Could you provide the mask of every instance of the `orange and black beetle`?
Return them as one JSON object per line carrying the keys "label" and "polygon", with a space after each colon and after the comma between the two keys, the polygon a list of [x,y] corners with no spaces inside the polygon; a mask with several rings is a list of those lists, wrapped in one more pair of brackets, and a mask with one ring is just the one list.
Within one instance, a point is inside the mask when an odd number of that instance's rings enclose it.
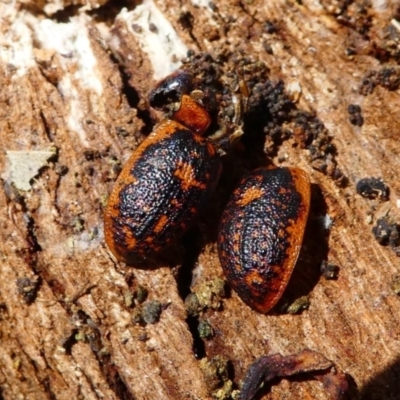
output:
{"label": "orange and black beetle", "polygon": [[172,117],[156,125],[153,131],[138,147],[125,165],[115,184],[108,201],[104,216],[105,236],[108,247],[117,258],[128,263],[141,262],[152,258],[177,240],[195,221],[214,189],[220,176],[221,166],[220,160],[212,143],[201,136],[209,126],[211,119],[206,109],[184,92],[189,91],[191,75],[184,71],[179,71],[158,84],[150,96],[151,103],[170,99],[171,93],[181,101],[179,109],[173,113]]}
{"label": "orange and black beetle", "polygon": [[[139,263],[152,259],[177,240],[196,220],[217,184],[221,170],[220,157],[211,141],[201,136],[207,129],[211,122],[208,106],[213,103],[213,92],[193,90],[193,76],[188,71],[178,71],[161,81],[150,95],[150,105],[159,108],[173,102],[180,101],[180,106],[170,118],[159,123],[132,155],[124,167],[114,186],[105,211],[105,237],[108,246],[117,259],[130,263]],[[228,281],[244,302],[259,312],[266,313],[276,304],[285,289],[297,260],[302,242],[310,205],[310,182],[307,174],[299,168],[258,168],[243,180],[233,194],[221,218],[218,236],[218,250],[221,264]],[[243,96],[248,97],[247,91],[241,90]],[[241,117],[241,107],[236,116]]]}
{"label": "orange and black beetle", "polygon": [[259,168],[254,171],[242,181],[232,195],[221,218],[218,236],[218,250],[221,264],[228,281],[244,302],[254,309],[262,313],[266,313],[274,306],[281,296],[288,282],[298,257],[302,242],[310,205],[310,182],[308,176],[303,170],[296,168]]}

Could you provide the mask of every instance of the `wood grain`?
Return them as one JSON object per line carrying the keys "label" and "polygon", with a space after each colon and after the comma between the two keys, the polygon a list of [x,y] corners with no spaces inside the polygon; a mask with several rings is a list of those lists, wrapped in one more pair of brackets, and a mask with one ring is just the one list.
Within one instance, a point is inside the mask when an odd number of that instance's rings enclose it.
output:
{"label": "wood grain", "polygon": [[[286,295],[292,300],[301,295],[309,295],[310,307],[299,314],[260,315],[243,304],[234,292],[222,300],[221,309],[206,308],[199,319],[208,321],[215,335],[202,341],[195,332],[196,318],[187,319],[184,301],[189,292],[202,292],[205,284],[223,276],[217,256],[215,242],[200,237],[201,248],[196,258],[172,267],[162,265],[149,271],[117,264],[104,245],[102,214],[104,206],[120,167],[152,127],[157,115],[148,108],[146,97],[156,80],[154,62],[139,35],[150,28],[135,24],[125,15],[142,6],[127,3],[128,11],[122,11],[111,2],[93,10],[73,10],[41,13],[42,4],[32,2],[0,4],[0,114],[2,188],[0,192],[1,255],[0,280],[0,397],[7,399],[212,399],[198,358],[222,356],[231,362],[230,378],[238,389],[248,367],[255,358],[276,352],[286,356],[308,348],[321,353],[352,378],[350,398],[377,399],[397,399],[399,390],[400,299],[392,287],[399,270],[400,262],[393,249],[379,245],[370,231],[378,216],[388,215],[396,222],[400,222],[399,90],[378,80],[371,93],[359,92],[365,75],[389,67],[397,78],[400,36],[398,2],[282,1],[221,1],[211,6],[205,3],[170,0],[153,4],[167,20],[184,45],[195,52],[240,50],[268,64],[270,79],[302,87],[297,108],[315,113],[332,137],[337,150],[335,160],[349,181],[341,188],[331,178],[312,168],[309,152],[296,146],[293,139],[283,142],[273,162],[302,167],[310,174],[315,193],[321,195],[314,205],[301,257]],[[30,191],[19,193],[8,185],[6,151],[31,151],[47,149],[55,145],[58,155],[39,171]],[[264,393],[264,399],[327,399],[321,384],[316,381],[284,380]],[[142,325],[132,322],[135,311],[127,300],[140,286],[149,289],[147,302],[159,300],[164,308],[158,323]],[[381,177],[391,189],[388,203],[365,199],[356,193],[355,184],[360,178]],[[38,296],[28,305],[16,287],[18,278],[39,278]],[[324,280],[320,275],[319,264],[324,258],[340,267],[338,280]],[[360,104],[364,123],[361,127],[349,123],[348,105]],[[175,65],[173,56],[160,53],[159,63],[167,69]],[[327,214],[332,221],[329,229],[321,235],[321,225]],[[69,45],[56,38],[68,35]]]}

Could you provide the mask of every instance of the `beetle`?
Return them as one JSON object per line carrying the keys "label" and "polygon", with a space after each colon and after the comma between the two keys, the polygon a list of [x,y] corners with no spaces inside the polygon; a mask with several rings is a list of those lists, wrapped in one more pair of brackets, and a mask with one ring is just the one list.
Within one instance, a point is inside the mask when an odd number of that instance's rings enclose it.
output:
{"label": "beetle", "polygon": [[214,145],[206,138],[202,137],[210,124],[211,118],[208,111],[200,102],[198,92],[196,99],[185,93],[191,89],[191,75],[185,71],[179,71],[160,82],[150,95],[150,102],[158,106],[174,96],[180,99],[180,106],[169,119],[165,119],[155,126],[152,132],[137,148],[124,166],[110,194],[104,215],[104,227],[106,243],[116,258],[129,264],[135,264],[153,260],[176,241],[196,220],[213,192],[221,172],[221,162]]}
{"label": "beetle", "polygon": [[263,167],[255,170],[243,179],[233,193],[230,198],[220,220],[217,243],[220,262],[228,282],[242,300],[252,308],[261,313],[267,313],[277,303],[288,283],[299,254],[307,221],[310,205],[310,181],[307,173],[298,168],[271,168]]}

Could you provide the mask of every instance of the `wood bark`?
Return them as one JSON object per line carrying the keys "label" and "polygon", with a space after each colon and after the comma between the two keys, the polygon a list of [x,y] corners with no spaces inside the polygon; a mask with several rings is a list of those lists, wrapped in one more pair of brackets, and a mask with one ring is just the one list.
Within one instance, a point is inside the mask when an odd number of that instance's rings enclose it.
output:
{"label": "wood bark", "polygon": [[[237,391],[250,363],[261,355],[278,353],[289,355],[308,349],[320,352],[350,377],[349,398],[395,399],[399,398],[400,300],[398,294],[400,261],[395,246],[380,246],[371,229],[383,215],[400,224],[400,148],[399,99],[400,11],[396,1],[379,2],[359,1],[222,1],[215,3],[168,0],[136,4],[127,1],[125,11],[115,2],[62,3],[14,2],[0,4],[0,117],[2,189],[0,193],[1,254],[0,281],[0,397],[6,399],[200,399],[223,398],[217,384],[213,389],[203,365],[216,357],[229,360],[228,379]],[[267,64],[271,81],[283,80],[287,91],[300,95],[296,107],[316,114],[336,146],[335,163],[347,178],[347,184],[341,186],[330,176],[313,168],[308,150],[299,148],[292,139],[283,142],[272,162],[303,167],[309,174],[326,212],[312,213],[301,258],[285,295],[291,300],[308,294],[310,307],[299,314],[279,313],[264,316],[249,309],[233,292],[221,301],[222,307],[207,308],[199,317],[212,327],[213,337],[202,340],[195,331],[198,320],[187,318],[184,301],[190,291],[199,293],[223,276],[213,240],[206,240],[195,259],[180,265],[159,265],[153,269],[138,269],[118,264],[105,247],[102,216],[106,200],[120,167],[152,127],[157,116],[147,105],[147,96],[156,81],[178,66],[187,49],[211,53],[238,50]],[[272,399],[329,399],[320,382],[292,378],[276,383],[259,398]],[[380,177],[390,188],[390,201],[364,199],[355,190],[359,178]],[[24,179],[14,175],[28,157],[47,151],[51,153],[33,175],[27,190],[17,189]],[[153,324],[134,323],[137,309],[157,300],[163,305],[160,320]],[[340,267],[338,280],[325,280],[318,269],[323,259]],[[348,108],[352,103],[361,106],[362,126],[350,124]],[[148,290],[148,297],[142,306],[133,298],[141,286]],[[327,224],[326,237],[320,234],[323,222]]]}

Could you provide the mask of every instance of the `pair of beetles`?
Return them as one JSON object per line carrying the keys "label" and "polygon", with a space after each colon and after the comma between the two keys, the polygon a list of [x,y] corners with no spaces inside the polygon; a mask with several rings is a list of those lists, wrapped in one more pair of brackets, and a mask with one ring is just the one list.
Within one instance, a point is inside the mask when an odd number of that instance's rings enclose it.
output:
{"label": "pair of beetles", "polygon": [[[207,106],[206,91],[193,90],[193,77],[188,71],[180,70],[161,81],[150,94],[150,103],[154,108],[173,99],[179,100],[179,107],[171,113],[171,117],[157,124],[153,131],[138,147],[122,169],[109,198],[104,217],[106,243],[117,259],[132,264],[151,258],[175,242],[196,220],[216,187],[221,171],[220,157],[212,138],[202,137],[212,121]],[[293,168],[262,167],[255,170],[243,179],[233,193],[221,217],[218,236],[218,251],[221,265],[229,283],[243,301],[258,312],[266,313],[276,304],[286,287],[298,257],[302,242],[310,205],[310,182],[307,174],[301,169]]]}

